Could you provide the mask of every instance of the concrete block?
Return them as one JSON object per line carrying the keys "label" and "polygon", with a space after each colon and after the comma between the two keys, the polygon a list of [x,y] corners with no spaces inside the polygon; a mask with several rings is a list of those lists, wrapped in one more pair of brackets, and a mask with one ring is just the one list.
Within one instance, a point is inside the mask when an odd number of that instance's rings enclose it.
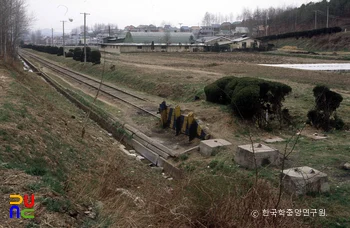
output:
{"label": "concrete block", "polygon": [[162,173],[163,171],[163,167],[159,167],[155,166],[156,167],[151,167],[151,169],[156,171],[157,172]]}
{"label": "concrete block", "polygon": [[211,156],[215,148],[217,148],[232,145],[231,143],[225,140],[221,139],[212,139],[210,140],[202,140],[199,145],[200,151],[200,153],[204,156]]}
{"label": "concrete block", "polygon": [[242,166],[251,169],[255,168],[254,156],[255,154],[256,166],[260,167],[268,165],[279,165],[281,162],[281,156],[278,150],[272,148],[262,144],[256,143],[254,143],[252,149],[252,144],[238,146],[235,154],[235,158],[234,159],[236,163]]}
{"label": "concrete block", "polygon": [[134,135],[133,138],[134,139],[138,141],[138,142],[152,151],[157,154],[161,156],[166,159],[170,156],[165,152],[149,143],[148,141],[145,141],[141,138],[136,135]]}
{"label": "concrete block", "polygon": [[305,135],[308,137],[315,140],[321,140],[329,138],[327,137],[329,136],[323,135],[325,134],[321,135],[323,134],[319,135],[318,133],[315,133],[311,135]]}
{"label": "concrete block", "polygon": [[177,179],[179,179],[183,178],[184,174],[182,170],[176,167],[164,159],[165,158],[159,157],[158,161],[157,166],[162,167],[163,167],[164,171],[169,174],[173,177]]}
{"label": "concrete block", "polygon": [[143,145],[136,141],[137,140],[132,139],[133,144],[132,145],[135,150],[140,154],[146,158],[148,160],[154,164],[157,164],[158,158],[159,160],[159,155],[153,152],[147,148]]}
{"label": "concrete block", "polygon": [[146,159],[142,156],[136,156],[136,160],[142,162],[140,161],[144,160]]}
{"label": "concrete block", "polygon": [[292,168],[284,170],[282,174],[283,176],[283,180],[284,190],[292,194],[300,195],[305,194],[311,192],[329,192],[330,188],[328,181],[327,174],[321,172],[317,170],[307,166]]}
{"label": "concrete block", "polygon": [[130,157],[134,158],[138,155],[130,153],[128,150],[126,150],[124,145],[119,145],[120,150],[126,154],[126,155]]}
{"label": "concrete block", "polygon": [[285,140],[279,137],[271,137],[269,138],[264,140],[264,142],[269,143],[284,142]]}

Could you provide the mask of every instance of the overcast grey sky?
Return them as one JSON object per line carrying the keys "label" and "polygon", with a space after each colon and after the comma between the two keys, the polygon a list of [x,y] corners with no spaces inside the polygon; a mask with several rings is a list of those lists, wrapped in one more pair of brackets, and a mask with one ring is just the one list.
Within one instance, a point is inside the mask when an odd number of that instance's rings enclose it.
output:
{"label": "overcast grey sky", "polygon": [[205,12],[218,13],[225,15],[232,13],[235,19],[241,13],[243,8],[255,9],[256,7],[263,8],[283,6],[299,6],[304,3],[321,1],[319,0],[221,0],[217,1],[201,0],[177,0],[173,1],[155,0],[126,0],[122,1],[110,0],[27,0],[29,13],[33,13],[36,18],[32,25],[32,29],[54,28],[54,30],[62,30],[62,25],[61,20],[68,20],[69,17],[75,20],[71,23],[66,23],[66,28],[68,32],[73,28],[83,25],[83,16],[79,13],[86,12],[92,14],[87,17],[87,25],[91,26],[96,23],[110,23],[117,24],[119,28],[123,28],[128,25],[151,24],[159,26],[163,21],[169,22],[174,26],[179,26],[178,22],[187,25],[200,25]]}

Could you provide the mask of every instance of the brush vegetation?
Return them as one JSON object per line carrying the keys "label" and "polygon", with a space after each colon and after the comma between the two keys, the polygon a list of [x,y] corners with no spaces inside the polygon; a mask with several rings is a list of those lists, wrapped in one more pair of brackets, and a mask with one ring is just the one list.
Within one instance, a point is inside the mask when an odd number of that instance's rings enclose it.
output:
{"label": "brush vegetation", "polygon": [[267,80],[245,77],[240,78],[234,77],[224,77],[210,84],[204,88],[207,101],[222,104],[229,104],[236,116],[245,119],[257,121],[260,127],[264,124],[266,113],[277,116],[280,120],[286,118],[286,111],[282,109],[282,103],[287,95],[292,91],[291,87],[282,83],[267,81]]}

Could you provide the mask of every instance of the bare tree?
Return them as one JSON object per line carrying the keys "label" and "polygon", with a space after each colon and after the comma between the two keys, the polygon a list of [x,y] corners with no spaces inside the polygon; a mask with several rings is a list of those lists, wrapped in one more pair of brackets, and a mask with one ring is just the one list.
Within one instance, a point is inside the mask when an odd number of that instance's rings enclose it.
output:
{"label": "bare tree", "polygon": [[16,59],[17,51],[17,47],[20,43],[20,39],[24,34],[26,32],[30,22],[29,16],[28,18],[26,10],[25,0],[1,0],[0,3],[0,58],[3,58],[6,63],[9,58]]}
{"label": "bare tree", "polygon": [[35,33],[35,43],[37,44],[41,44],[42,39],[42,35],[41,30],[36,30]]}
{"label": "bare tree", "polygon": [[80,30],[77,26],[77,28],[73,28],[71,31],[72,36],[73,34],[76,35],[80,34]]}
{"label": "bare tree", "polygon": [[36,44],[36,36],[35,32],[31,32],[30,39],[32,44]]}
{"label": "bare tree", "polygon": [[104,32],[106,31],[104,30],[106,30],[108,26],[102,23],[96,23],[93,27],[93,34],[96,35],[99,33]]}
{"label": "bare tree", "polygon": [[171,35],[170,31],[165,31],[164,33],[164,37],[163,38],[165,43],[167,44],[171,43]]}
{"label": "bare tree", "polygon": [[[202,20],[202,25],[205,26],[210,26],[213,24],[221,24],[221,23],[230,21],[232,23],[234,19],[233,13],[227,14],[228,15],[224,15],[220,13],[218,13],[214,14],[209,12],[206,12]],[[249,9],[248,11],[250,12]]]}
{"label": "bare tree", "polygon": [[210,26],[212,23],[214,19],[214,15],[210,14],[212,13],[206,12],[202,21],[202,24],[205,26]]}
{"label": "bare tree", "polygon": [[167,21],[163,20],[160,25],[162,27],[166,26],[164,25],[168,25],[172,26],[172,23],[169,21]]}
{"label": "bare tree", "polygon": [[100,33],[112,33],[109,35],[113,35],[118,29],[118,25],[116,24],[111,23],[107,24],[101,23],[96,23],[95,25],[91,27],[92,30],[94,35],[96,35]]}

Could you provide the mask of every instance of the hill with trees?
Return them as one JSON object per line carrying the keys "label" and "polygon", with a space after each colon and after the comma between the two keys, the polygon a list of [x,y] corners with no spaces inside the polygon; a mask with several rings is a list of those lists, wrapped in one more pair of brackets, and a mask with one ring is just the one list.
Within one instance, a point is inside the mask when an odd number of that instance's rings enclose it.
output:
{"label": "hill with trees", "polygon": [[267,9],[256,8],[255,10],[245,8],[240,16],[242,21],[242,25],[248,27],[254,36],[261,36],[286,33],[291,32],[309,30],[323,28],[327,27],[327,11],[329,12],[328,23],[328,27],[342,27],[343,29],[350,28],[350,1],[346,0],[331,0],[328,2],[325,0],[315,3],[311,2],[307,4],[303,4],[299,7],[292,7],[292,6],[276,8],[271,7]]}

